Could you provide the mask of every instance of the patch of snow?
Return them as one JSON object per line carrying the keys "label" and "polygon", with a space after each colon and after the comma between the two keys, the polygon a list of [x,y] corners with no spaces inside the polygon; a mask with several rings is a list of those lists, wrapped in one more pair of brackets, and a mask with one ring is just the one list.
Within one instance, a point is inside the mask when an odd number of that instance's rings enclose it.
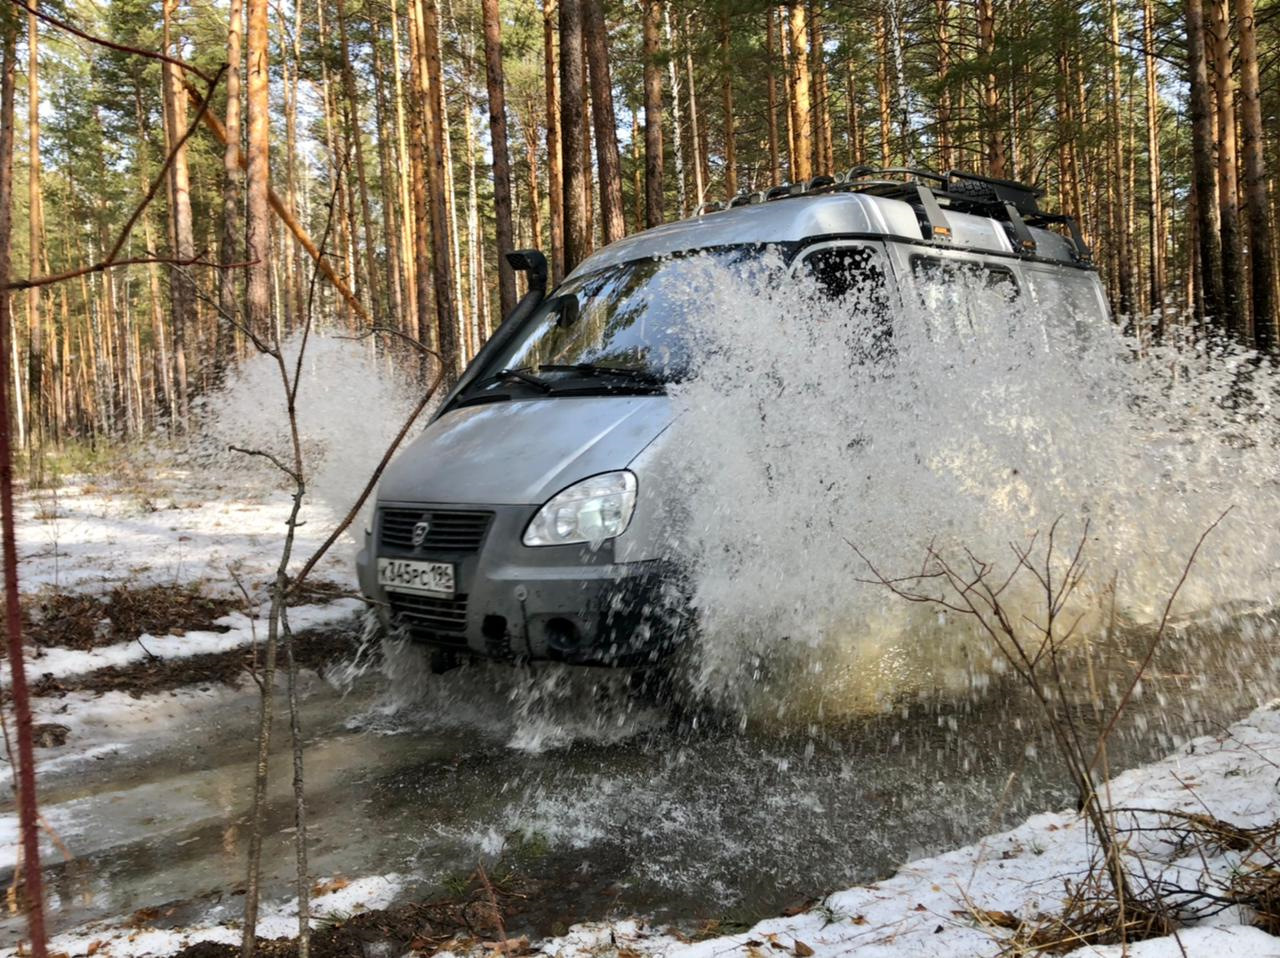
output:
{"label": "patch of snow", "polygon": [[[154,636],[146,633],[135,640],[86,650],[46,648],[26,662],[30,676],[49,676],[60,678],[83,675],[109,666],[121,666],[152,659],[175,660],[199,655],[223,652],[246,646],[265,639],[268,621],[265,615],[252,618],[241,613],[232,613],[217,620],[217,624],[227,626],[229,631],[190,631],[182,635]],[[327,604],[298,606],[289,609],[289,623],[295,632],[349,619],[363,608],[363,602],[354,598],[343,598]]]}
{"label": "patch of snow", "polygon": [[[189,926],[173,929],[140,928],[115,921],[94,922],[49,940],[51,954],[82,955],[90,953],[107,958],[139,958],[169,955],[202,941],[239,944],[241,933],[237,923],[243,909],[243,898],[235,898],[232,905],[216,905],[199,921]],[[393,874],[360,877],[312,900],[313,928],[326,920],[346,917],[360,912],[385,908],[393,902],[403,887],[402,876]],[[294,937],[297,933],[297,908],[295,900],[263,904],[256,928],[258,936],[267,939]],[[17,949],[6,949],[0,955],[17,956]],[[318,885],[334,884],[321,880]]]}
{"label": "patch of snow", "polygon": [[[26,595],[45,589],[102,592],[117,586],[201,584],[216,594],[237,595],[236,576],[254,593],[271,580],[278,562],[291,500],[287,491],[259,482],[248,482],[234,473],[203,472],[177,467],[159,470],[140,484],[110,482],[28,490],[20,496],[16,507],[20,585]],[[305,503],[295,549],[296,567],[318,547],[336,522],[333,512],[321,502]],[[324,558],[312,575],[354,587],[353,531]]]}

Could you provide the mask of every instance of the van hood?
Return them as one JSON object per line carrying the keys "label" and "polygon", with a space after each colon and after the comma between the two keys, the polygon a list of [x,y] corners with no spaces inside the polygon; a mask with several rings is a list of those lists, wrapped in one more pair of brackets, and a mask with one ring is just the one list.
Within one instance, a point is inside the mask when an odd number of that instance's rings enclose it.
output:
{"label": "van hood", "polygon": [[566,397],[498,402],[461,408],[437,419],[391,462],[380,483],[379,501],[476,504],[541,504],[561,489],[587,476],[624,468],[672,422],[671,399],[661,395]]}

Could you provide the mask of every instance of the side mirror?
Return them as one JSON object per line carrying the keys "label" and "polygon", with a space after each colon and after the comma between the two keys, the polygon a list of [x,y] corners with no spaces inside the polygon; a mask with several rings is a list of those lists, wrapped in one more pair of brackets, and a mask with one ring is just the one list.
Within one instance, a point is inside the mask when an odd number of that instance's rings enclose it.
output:
{"label": "side mirror", "polygon": [[514,271],[528,273],[528,289],[545,295],[548,277],[548,269],[546,257],[541,251],[534,249],[512,251],[506,254],[506,261]]}
{"label": "side mirror", "polygon": [[556,325],[561,328],[566,328],[575,324],[579,316],[580,310],[580,304],[575,294],[567,293],[555,298],[554,307],[557,314]]}

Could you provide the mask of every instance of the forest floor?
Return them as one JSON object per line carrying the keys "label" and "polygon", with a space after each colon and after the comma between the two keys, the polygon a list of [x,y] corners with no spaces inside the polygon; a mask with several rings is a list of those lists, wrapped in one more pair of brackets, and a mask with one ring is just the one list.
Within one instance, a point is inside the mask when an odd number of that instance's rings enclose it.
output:
{"label": "forest floor", "polygon": [[[574,749],[516,748],[506,727],[507,746],[473,745],[486,728],[433,726],[429,738],[385,725],[385,679],[340,668],[358,652],[360,631],[348,545],[331,555],[291,620],[300,638],[315,814],[315,958],[417,954],[538,953],[564,958],[857,956],[963,956],[1031,953],[1033,939],[1058,954],[1121,955],[1120,947],[1071,940],[1054,920],[1097,868],[1095,843],[1074,811],[1025,813],[1061,803],[1038,792],[1030,804],[990,809],[986,829],[946,831],[912,846],[933,852],[847,874],[885,874],[884,880],[831,885],[810,897],[745,916],[710,904],[716,890],[692,888],[657,921],[623,895],[594,843],[577,856],[512,844],[467,820],[453,860],[474,863],[442,880],[413,875],[400,846],[446,834],[450,821],[422,781],[439,784],[449,804],[531,783],[542,794],[579,769],[561,764]],[[276,489],[247,490],[242,481],[179,471],[123,481],[87,481],[23,495],[19,549],[37,732],[57,955],[233,955],[241,899],[244,751],[254,732],[256,692],[247,678],[264,629],[265,590],[273,572],[289,496]],[[1280,711],[1266,705],[1173,747],[1154,746],[1165,757],[1113,777],[1107,799],[1137,888],[1182,888],[1182,928],[1127,949],[1136,958],[1182,955],[1280,956],[1280,840]],[[591,776],[601,754],[614,756],[639,784],[647,773],[624,740],[655,737],[657,752],[670,750],[651,718],[630,716],[618,744],[595,726],[580,762],[606,802],[622,799]],[[265,955],[295,954],[295,908],[283,881],[271,883],[258,928]],[[282,770],[268,855],[283,876],[291,870],[289,787]],[[933,806],[924,794],[899,827],[926,830],[953,811],[954,796],[945,791]],[[11,880],[18,847],[12,802],[0,808],[0,866]],[[642,825],[668,842],[656,818],[694,817],[694,809],[665,794],[662,803],[644,808]],[[360,829],[360,818],[395,817],[400,831],[373,842]],[[824,809],[790,809],[791,828],[822,829]],[[303,555],[324,537],[326,524],[319,515],[300,531]],[[999,773],[990,792],[1002,806],[1015,776]],[[598,808],[587,803],[564,811],[576,829]],[[483,708],[519,706],[505,689],[480,702]],[[739,868],[775,882],[758,857],[743,857]],[[472,761],[488,769],[472,787],[457,779]],[[980,835],[993,833],[941,855],[950,835]],[[11,915],[2,928],[10,945],[21,935],[20,918]],[[742,765],[757,742],[726,754],[726,765]],[[840,841],[795,855],[831,857]],[[768,790],[763,776],[752,772],[740,786]],[[352,799],[361,790],[383,794],[372,806]],[[540,842],[574,835],[547,827]],[[767,819],[749,819],[753,834],[768,829]],[[382,751],[394,758],[383,766],[367,764]],[[850,790],[847,768],[832,787]]]}

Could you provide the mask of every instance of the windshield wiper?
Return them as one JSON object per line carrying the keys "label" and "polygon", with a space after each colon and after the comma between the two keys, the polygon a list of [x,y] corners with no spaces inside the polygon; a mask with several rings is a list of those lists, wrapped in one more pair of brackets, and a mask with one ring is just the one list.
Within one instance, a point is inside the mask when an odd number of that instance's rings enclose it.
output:
{"label": "windshield wiper", "polygon": [[611,375],[619,376],[649,385],[660,385],[665,383],[666,379],[652,370],[643,368],[613,366],[588,363],[576,364],[543,364],[538,367],[541,371],[562,372],[575,372],[585,376],[595,377]]}
{"label": "windshield wiper", "polygon": [[508,368],[500,370],[493,374],[472,384],[467,391],[498,383],[515,381],[529,386],[545,393],[549,393],[552,388],[551,384],[526,371],[526,368]]}

